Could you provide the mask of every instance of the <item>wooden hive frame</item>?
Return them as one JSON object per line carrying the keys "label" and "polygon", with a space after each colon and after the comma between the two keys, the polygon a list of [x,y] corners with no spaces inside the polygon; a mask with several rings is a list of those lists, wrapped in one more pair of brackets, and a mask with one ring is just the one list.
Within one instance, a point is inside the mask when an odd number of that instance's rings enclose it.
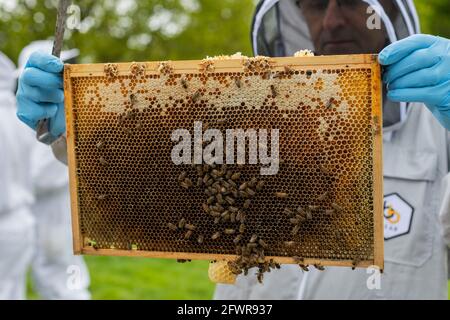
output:
{"label": "wooden hive frame", "polygon": [[[358,267],[364,267],[375,265],[383,269],[383,221],[382,136],[381,132],[382,124],[382,89],[380,75],[380,68],[375,55],[348,55],[346,56],[330,56],[294,58],[294,57],[269,59],[272,63],[271,72],[283,72],[286,65],[294,71],[320,68],[321,69],[330,69],[341,68],[345,70],[355,70],[362,68],[371,70],[370,85],[371,116],[374,133],[372,141],[373,151],[372,159],[373,163],[373,246],[373,258],[355,262]],[[222,259],[231,260],[235,258],[235,254],[222,254],[141,250],[130,250],[101,248],[97,249],[87,244],[81,227],[79,181],[77,174],[78,162],[76,153],[77,147],[76,131],[77,114],[74,107],[75,101],[73,80],[79,78],[97,78],[105,76],[105,64],[82,64],[80,65],[65,65],[64,76],[65,102],[67,129],[68,163],[69,167],[72,218],[74,253],[79,254],[121,256],[153,257],[158,258],[185,259],[216,260]],[[239,59],[215,60],[213,73],[243,73],[243,60]],[[199,67],[204,61],[174,61],[170,63],[174,74],[201,74]],[[341,260],[333,260],[309,258],[304,258],[304,265],[311,265],[318,264],[324,266],[345,266],[350,267],[356,264],[353,259]],[[147,62],[140,64],[145,66],[145,75],[160,75],[160,62]],[[117,63],[118,76],[130,74],[131,63]],[[269,256],[277,262],[285,264],[298,263],[294,258],[287,256]]]}

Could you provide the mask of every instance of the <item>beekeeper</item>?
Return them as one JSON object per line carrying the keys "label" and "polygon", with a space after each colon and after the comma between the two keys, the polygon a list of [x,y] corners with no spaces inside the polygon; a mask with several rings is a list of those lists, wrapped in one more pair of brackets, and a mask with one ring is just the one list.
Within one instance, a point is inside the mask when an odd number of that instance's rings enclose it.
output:
{"label": "beekeeper", "polygon": [[[380,287],[368,287],[368,274],[362,269],[354,271],[344,268],[329,268],[324,272],[312,271],[304,275],[294,266],[284,266],[280,271],[269,274],[262,285],[256,284],[256,277],[239,277],[236,286],[218,286],[215,298],[247,299],[251,298],[276,299],[296,299],[337,298],[342,299],[447,298],[446,265],[446,244],[450,243],[449,216],[450,197],[446,187],[449,161],[447,132],[450,128],[450,41],[440,37],[419,35],[419,23],[412,1],[376,0],[266,0],[259,4],[254,18],[252,35],[255,54],[274,56],[291,55],[299,49],[311,48],[318,54],[380,53],[380,63],[386,67],[384,81],[387,85],[383,119],[384,125],[385,233],[385,268]],[[47,54],[35,53],[29,60],[24,75],[20,78],[18,96],[19,104],[18,117],[34,129],[39,119],[51,117],[51,133],[58,137],[64,133],[63,105],[62,64],[58,59]],[[57,156],[63,160],[65,140],[63,136],[52,145]],[[373,21],[378,15],[381,19],[380,27]],[[439,211],[444,227],[439,221]]]}
{"label": "beekeeper", "polygon": [[385,66],[384,81],[387,85],[383,108],[384,162],[384,207],[385,267],[380,283],[375,279],[378,275],[376,270],[340,268],[328,268],[323,272],[315,270],[302,274],[293,266],[284,266],[277,272],[266,276],[264,285],[257,285],[255,277],[239,277],[235,286],[218,285],[214,296],[219,299],[447,299],[447,247],[450,243],[449,139],[450,121],[450,40],[438,37],[420,34],[418,17],[412,0],[364,0],[305,0],[295,1],[287,0],[275,1],[260,1],[255,14],[252,31],[253,46],[255,55],[288,56],[301,49],[310,49],[319,55],[366,53],[379,53],[380,63]]}
{"label": "beekeeper", "polygon": [[29,152],[31,144],[36,143],[31,136],[26,137],[20,133],[29,129],[15,119],[16,107],[14,92],[16,85],[14,73],[15,67],[8,57],[0,52],[0,183],[0,300],[13,299],[25,299],[27,270],[32,257],[34,236],[34,218],[31,212],[30,207],[34,201],[30,181]]}
{"label": "beekeeper", "polygon": [[[31,266],[31,274],[35,289],[42,299],[82,300],[91,298],[88,290],[89,282],[89,276],[87,268],[82,257],[73,255],[70,210],[70,202],[67,167],[55,159],[49,146],[39,143],[35,139],[31,151],[31,172],[33,192],[35,196],[35,204],[31,207],[36,221],[36,239],[34,245],[34,254]],[[51,41],[42,40],[32,42],[22,50],[18,60],[19,64],[18,75],[22,72],[31,54],[39,49],[50,54],[53,45]],[[78,48],[61,52],[61,61],[73,63],[79,53]],[[33,134],[31,130],[22,134]],[[73,282],[70,277],[74,277]]]}

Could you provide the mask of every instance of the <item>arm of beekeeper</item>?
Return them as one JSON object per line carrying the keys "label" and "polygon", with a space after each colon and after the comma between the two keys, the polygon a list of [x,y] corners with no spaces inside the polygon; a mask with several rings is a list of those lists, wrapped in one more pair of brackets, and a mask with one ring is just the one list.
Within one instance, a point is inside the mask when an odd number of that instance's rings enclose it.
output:
{"label": "arm of beekeeper", "polygon": [[63,87],[63,80],[62,73],[64,66],[60,59],[52,55],[37,51],[31,55],[19,80],[17,95],[17,115],[19,119],[35,131],[39,120],[46,119],[50,119],[50,125],[49,130],[51,134],[57,137],[62,137],[52,144],[53,151],[58,159],[67,164],[64,134],[65,130],[64,94]]}
{"label": "arm of beekeeper", "polygon": [[387,66],[383,79],[387,86],[389,99],[396,102],[421,102],[425,104],[444,127],[450,131],[450,40],[440,37],[428,35],[414,35],[392,44],[385,48],[379,55],[379,60],[381,64]]}

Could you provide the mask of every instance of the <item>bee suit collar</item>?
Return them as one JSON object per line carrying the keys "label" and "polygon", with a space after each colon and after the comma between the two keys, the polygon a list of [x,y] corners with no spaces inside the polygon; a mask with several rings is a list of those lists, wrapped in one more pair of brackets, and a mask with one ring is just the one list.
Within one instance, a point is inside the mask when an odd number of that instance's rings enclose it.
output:
{"label": "bee suit collar", "polygon": [[[258,5],[254,15],[251,32],[253,51],[254,55],[262,55],[275,57],[292,56],[297,50],[308,49],[315,51],[306,21],[302,12],[294,0],[262,0]],[[359,0],[365,2],[368,6],[368,15],[377,13],[385,27],[387,42],[391,43],[414,34],[420,33],[420,25],[416,9],[413,0],[393,0],[399,13],[394,21],[390,20],[379,0]],[[387,133],[399,129],[407,118],[409,108],[406,103],[402,103],[398,104],[386,101],[384,108],[385,110],[383,120],[384,132]]]}

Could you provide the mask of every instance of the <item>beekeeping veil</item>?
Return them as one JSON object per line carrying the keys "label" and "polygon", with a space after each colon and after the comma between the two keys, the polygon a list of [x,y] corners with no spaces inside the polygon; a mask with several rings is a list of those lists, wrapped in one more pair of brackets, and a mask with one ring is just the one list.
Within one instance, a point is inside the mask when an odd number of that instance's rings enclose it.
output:
{"label": "beekeeping veil", "polygon": [[[277,57],[288,56],[292,56],[297,50],[308,49],[314,51],[314,46],[311,40],[308,27],[301,9],[298,5],[296,0],[262,0],[258,5],[253,19],[251,36],[254,54]],[[387,41],[391,43],[414,34],[420,33],[420,28],[419,21],[416,9],[412,0],[392,0],[398,12],[395,21],[392,21],[378,0],[358,0],[365,2],[372,13],[378,14],[385,28]],[[408,107],[406,103],[396,104],[385,99],[383,109],[384,113],[383,120],[384,131],[388,136],[390,132],[399,128],[406,119]]]}

